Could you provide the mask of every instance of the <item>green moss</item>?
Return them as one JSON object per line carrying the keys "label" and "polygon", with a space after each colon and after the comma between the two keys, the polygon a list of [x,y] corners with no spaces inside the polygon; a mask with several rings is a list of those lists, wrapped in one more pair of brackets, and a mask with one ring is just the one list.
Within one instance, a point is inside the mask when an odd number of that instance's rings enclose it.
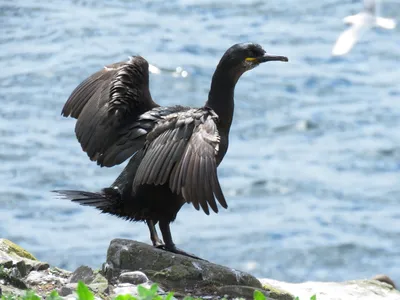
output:
{"label": "green moss", "polygon": [[10,254],[14,254],[20,257],[25,258],[32,260],[37,260],[33,255],[21,247],[6,239],[2,239],[0,242],[2,241],[4,245],[6,245],[7,246],[6,253]]}
{"label": "green moss", "polygon": [[287,292],[279,289],[267,284],[263,284],[262,288],[270,292],[270,297],[281,300],[291,300],[295,299],[294,296]]}
{"label": "green moss", "polygon": [[90,283],[93,284],[99,284],[101,283],[108,284],[108,283],[107,279],[98,272],[94,274],[96,275],[95,276],[92,282]]}
{"label": "green moss", "polygon": [[95,276],[93,280],[88,286],[96,295],[103,299],[107,299],[107,295],[106,297],[105,292],[107,290],[108,286],[108,282],[106,278],[104,278],[97,270],[97,274],[95,271]]}
{"label": "green moss", "polygon": [[2,298],[0,298],[0,299],[5,300],[11,300],[19,298],[17,297],[19,296],[12,293],[3,293]]}
{"label": "green moss", "polygon": [[173,265],[168,269],[169,271],[167,275],[170,279],[179,281],[188,277],[192,277],[189,275],[192,275],[189,269],[182,265]]}
{"label": "green moss", "polygon": [[197,274],[196,270],[195,270],[188,268],[182,264],[183,265],[173,265],[169,267],[156,272],[152,271],[144,271],[151,276],[155,276],[153,277],[159,279],[164,279],[168,281],[179,282],[183,280],[190,280],[194,279],[199,276],[201,275]]}

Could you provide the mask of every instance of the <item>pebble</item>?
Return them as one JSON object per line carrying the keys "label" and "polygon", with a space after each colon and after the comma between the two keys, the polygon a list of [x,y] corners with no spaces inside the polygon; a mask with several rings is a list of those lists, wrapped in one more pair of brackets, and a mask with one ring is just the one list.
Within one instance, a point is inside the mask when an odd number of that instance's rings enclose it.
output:
{"label": "pebble", "polygon": [[70,295],[74,292],[73,291],[70,287],[64,286],[62,287],[61,287],[59,291],[59,295],[63,297]]}
{"label": "pebble", "polygon": [[119,281],[122,283],[127,283],[136,284],[134,285],[142,284],[148,281],[148,277],[142,272],[138,271],[135,271],[131,272],[126,272],[122,273],[119,277]]}

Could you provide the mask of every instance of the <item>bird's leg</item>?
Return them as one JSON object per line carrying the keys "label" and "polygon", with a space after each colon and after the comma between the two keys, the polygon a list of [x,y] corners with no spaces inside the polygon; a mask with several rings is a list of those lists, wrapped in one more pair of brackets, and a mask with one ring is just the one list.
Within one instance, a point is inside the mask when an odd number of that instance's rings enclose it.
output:
{"label": "bird's leg", "polygon": [[157,222],[152,221],[154,220],[148,219],[147,218],[146,222],[149,228],[150,233],[150,237],[154,247],[159,247],[157,248],[164,247],[164,243],[162,241],[158,236],[155,226],[155,225]]}
{"label": "bird's leg", "polygon": [[204,260],[192,254],[185,252],[184,251],[177,248],[174,243],[172,239],[171,231],[170,230],[170,226],[169,222],[164,220],[160,220],[159,225],[165,244],[164,248],[163,246],[162,248],[167,251],[186,256],[196,259],[202,260]]}

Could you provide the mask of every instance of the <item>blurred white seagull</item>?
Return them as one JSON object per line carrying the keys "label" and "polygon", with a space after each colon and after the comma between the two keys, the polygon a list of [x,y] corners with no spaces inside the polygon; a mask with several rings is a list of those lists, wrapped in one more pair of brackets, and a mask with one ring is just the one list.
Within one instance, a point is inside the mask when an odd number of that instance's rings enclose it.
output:
{"label": "blurred white seagull", "polygon": [[359,13],[355,15],[348,16],[343,19],[344,23],[352,25],[349,29],[345,30],[338,38],[332,50],[332,55],[336,56],[343,55],[349,52],[357,41],[365,31],[375,26],[380,27],[386,29],[394,29],[396,25],[395,21],[391,19],[379,17],[380,0],[364,0],[364,9]]}

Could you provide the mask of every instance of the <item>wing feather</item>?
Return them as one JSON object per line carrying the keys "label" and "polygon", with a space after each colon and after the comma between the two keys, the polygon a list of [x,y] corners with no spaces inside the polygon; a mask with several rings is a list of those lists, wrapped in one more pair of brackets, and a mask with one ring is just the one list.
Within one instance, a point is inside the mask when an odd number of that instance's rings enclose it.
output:
{"label": "wing feather", "polygon": [[[149,88],[148,62],[143,58],[137,55],[126,62],[116,63],[108,66],[92,75],[82,82],[72,93],[63,108],[62,115],[66,117],[70,116],[78,119],[75,129],[76,135],[83,149],[87,153],[91,160],[95,160],[100,165],[109,167],[123,162],[143,147],[145,140],[142,136],[146,135],[155,125],[159,117],[157,111],[142,124],[139,120],[144,113],[159,106],[152,100]],[[133,123],[137,130],[132,134],[131,130]],[[140,125],[144,126],[139,129]]]}
{"label": "wing feather", "polygon": [[210,181],[210,176],[207,176],[209,174],[212,172],[211,163],[207,162],[210,160],[207,158],[205,158],[204,161],[203,166],[204,166],[206,177],[205,175],[204,180],[205,183],[206,181],[205,189],[205,193],[207,201],[208,202],[215,213],[218,213],[218,208],[216,203],[215,200],[212,187]]}
{"label": "wing feather", "polygon": [[209,109],[203,108],[201,109],[189,109],[164,116],[147,136],[144,157],[140,163],[133,184],[133,190],[136,191],[139,186],[146,184],[168,184],[172,192],[181,195],[186,202],[191,203],[197,210],[201,208],[207,215],[212,210],[218,213],[217,200],[225,209],[227,205],[217,177],[217,164],[216,159],[219,147],[220,139],[216,124],[217,116]]}
{"label": "wing feather", "polygon": [[[166,184],[171,173],[172,169],[174,165],[178,159],[182,154],[184,150],[184,140],[180,140],[176,142],[175,141],[174,145],[169,154],[166,158],[165,163],[167,163],[167,166],[160,172],[159,176],[160,180],[158,184]],[[171,185],[171,190],[176,191],[177,182],[176,177],[172,177],[173,181]]]}
{"label": "wing feather", "polygon": [[194,166],[194,170],[193,170],[191,182],[195,184],[192,184],[193,191],[192,192],[193,198],[197,199],[204,212],[208,215],[209,215],[209,208],[207,199],[205,197],[205,187],[204,189],[205,182],[202,182],[199,175],[200,175],[200,170],[202,167],[200,163],[200,160],[201,156],[200,156],[196,153],[195,152],[193,156]]}
{"label": "wing feather", "polygon": [[105,68],[92,75],[77,86],[70,96],[63,108],[62,115],[66,117],[70,116],[74,118],[78,118],[82,110],[92,97],[100,88],[103,83],[109,81],[113,73],[112,72],[108,72],[106,68]]}
{"label": "wing feather", "polygon": [[210,173],[212,174],[210,179],[211,179],[212,188],[215,196],[222,207],[226,208],[228,207],[224,196],[218,180],[216,172],[216,168],[214,163],[212,163],[214,168],[213,172]]}

